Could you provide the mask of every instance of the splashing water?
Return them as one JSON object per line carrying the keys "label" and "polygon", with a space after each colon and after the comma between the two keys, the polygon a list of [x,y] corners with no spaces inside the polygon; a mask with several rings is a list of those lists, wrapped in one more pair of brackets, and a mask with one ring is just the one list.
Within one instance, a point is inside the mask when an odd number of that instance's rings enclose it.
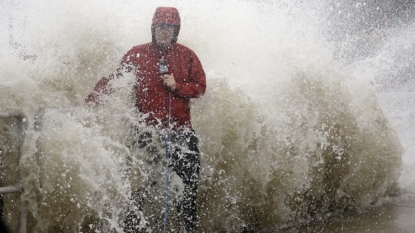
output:
{"label": "splashing water", "polygon": [[[133,77],[129,76],[113,81],[116,92],[106,98],[106,104],[96,109],[85,108],[83,100],[101,76],[107,76],[114,71],[122,55],[133,46],[150,41],[150,23],[155,7],[162,5],[177,6],[182,17],[182,27],[179,42],[192,48],[199,56],[207,74],[208,87],[206,95],[192,102],[193,125],[200,139],[200,147],[203,154],[198,199],[199,228],[201,232],[254,232],[272,230],[301,221],[341,214],[350,211],[361,211],[398,191],[402,162],[403,147],[390,122],[390,116],[385,116],[374,85],[380,78],[389,76],[396,58],[391,51],[402,36],[391,37],[389,44],[383,41],[379,56],[341,60],[347,52],[343,42],[335,43],[329,39],[331,15],[321,12],[329,6],[339,7],[332,1],[264,1],[257,3],[242,0],[198,2],[176,1],[131,1],[120,3],[116,1],[45,1],[0,2],[0,24],[2,31],[0,49],[0,107],[1,111],[19,110],[26,113],[29,125],[20,165],[16,159],[19,155],[16,142],[18,122],[1,121],[2,131],[0,138],[4,183],[14,183],[19,175],[12,172],[20,168],[23,172],[24,199],[29,203],[29,225],[33,232],[111,232],[122,232],[120,225],[132,191],[151,180],[147,175],[154,167],[142,161],[147,156],[143,151],[132,157],[133,153],[128,146],[131,125],[143,129],[134,112],[131,96]],[[148,208],[141,226],[147,231],[160,232],[163,201],[157,188],[148,198],[155,205]],[[17,230],[18,195],[4,197],[5,219]],[[169,231],[175,232],[173,207],[169,212]],[[134,176],[128,175],[127,157],[132,159]],[[173,179],[171,190],[180,190],[180,182]],[[177,191],[168,199],[174,202]]]}

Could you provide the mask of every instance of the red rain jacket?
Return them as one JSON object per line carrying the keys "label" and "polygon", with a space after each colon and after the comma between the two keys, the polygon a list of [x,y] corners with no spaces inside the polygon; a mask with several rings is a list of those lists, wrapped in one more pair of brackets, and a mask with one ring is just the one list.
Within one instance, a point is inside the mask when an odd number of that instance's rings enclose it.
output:
{"label": "red rain jacket", "polygon": [[[134,47],[125,54],[121,62],[121,68],[117,70],[117,75],[113,75],[108,78],[102,78],[95,87],[94,92],[89,95],[85,101],[98,101],[99,94],[109,94],[111,91],[108,85],[109,80],[119,75],[122,69],[134,72],[136,76],[136,82],[134,86],[136,97],[136,106],[139,112],[148,114],[147,120],[147,124],[164,128],[168,126],[169,102],[169,92],[163,84],[158,68],[158,62],[163,56],[169,70],[168,73],[174,76],[176,83],[176,88],[172,93],[171,123],[174,129],[188,128],[192,128],[190,116],[190,98],[196,98],[204,94],[206,87],[206,79],[204,71],[200,61],[194,52],[186,46],[173,42],[169,48],[161,48],[153,42]],[[177,10],[173,8],[157,8],[153,19],[152,32],[155,24],[162,22],[167,19],[168,23],[175,25],[180,24],[180,19]],[[170,19],[177,20],[172,23]]]}

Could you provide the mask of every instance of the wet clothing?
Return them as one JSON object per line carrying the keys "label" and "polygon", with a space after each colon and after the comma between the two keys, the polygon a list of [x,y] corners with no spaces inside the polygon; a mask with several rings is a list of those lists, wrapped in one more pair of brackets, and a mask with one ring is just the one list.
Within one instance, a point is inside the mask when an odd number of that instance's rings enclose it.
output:
{"label": "wet clothing", "polygon": [[[160,47],[156,43],[152,42],[134,47],[124,55],[120,67],[115,74],[107,78],[102,78],[96,85],[93,92],[86,99],[87,102],[92,101],[99,102],[99,94],[110,94],[111,88],[108,84],[111,79],[121,76],[123,72],[134,72],[136,78],[136,82],[134,86],[136,101],[135,105],[140,113],[148,114],[146,120],[148,125],[156,126],[162,128],[167,128],[169,109],[169,92],[163,83],[158,67],[159,62],[163,57],[168,67],[168,74],[172,74],[176,81],[176,88],[171,94],[171,123],[173,129],[188,128],[192,128],[190,116],[190,99],[199,97],[204,94],[206,87],[206,77],[200,60],[192,50],[185,46],[177,43],[173,43],[168,47]],[[156,11],[155,18],[153,18],[153,25],[165,20],[178,23],[176,17],[162,17],[163,11]],[[152,30],[154,34],[154,28],[152,25]]]}
{"label": "wet clothing", "polygon": [[172,43],[176,43],[178,38],[178,36],[180,29],[181,21],[179,13],[176,8],[168,7],[158,7],[155,12],[153,16],[151,28],[152,36],[152,42],[155,43],[155,39],[154,35],[155,25],[160,24],[167,24],[175,26],[175,29],[172,41]]}
{"label": "wet clothing", "polygon": [[[120,66],[115,73],[106,78],[102,78],[96,85],[93,93],[89,94],[85,101],[99,103],[99,95],[111,93],[110,81],[123,75],[124,72],[132,72],[135,76],[134,88],[136,100],[135,105],[138,111],[146,116],[145,120],[147,125],[161,131],[172,128],[171,135],[171,158],[169,165],[172,169],[182,180],[184,185],[183,202],[179,204],[181,225],[185,227],[187,232],[194,232],[196,213],[196,203],[197,187],[200,165],[200,153],[197,146],[198,140],[193,132],[190,115],[190,99],[199,97],[204,94],[206,87],[206,78],[200,60],[192,50],[185,46],[177,43],[177,39],[180,29],[181,20],[177,9],[169,7],[158,7],[154,14],[151,27],[152,37],[152,42],[136,46],[127,52],[122,59]],[[154,150],[153,144],[155,135],[142,133],[137,138],[133,139],[138,149],[147,151],[148,163],[156,164],[160,161],[166,161],[164,153]],[[173,38],[170,45],[158,45],[155,40],[155,26],[159,24],[168,24],[174,28]],[[159,65],[163,59],[168,68],[168,73],[174,77],[177,86],[170,92],[164,85]],[[126,232],[135,232],[138,217],[128,213],[124,223]],[[141,205],[139,200],[146,188],[132,193],[134,202],[137,206]],[[171,108],[168,107],[171,99]],[[183,146],[181,142],[186,142]],[[156,168],[153,172],[157,172]],[[135,212],[131,210],[129,213]]]}
{"label": "wet clothing", "polygon": [[[168,164],[170,170],[178,175],[182,181],[184,186],[182,199],[175,203],[178,211],[178,221],[181,226],[185,228],[186,232],[193,232],[196,224],[196,201],[198,184],[198,180],[200,169],[200,152],[198,148],[198,139],[192,130],[185,131],[173,132],[170,136],[171,148],[170,157]],[[141,150],[145,151],[148,157],[144,158],[145,166],[149,166],[151,170],[148,175],[148,180],[146,186],[135,191],[132,196],[132,201],[134,206],[131,206],[123,223],[124,231],[128,233],[137,232],[143,210],[141,207],[147,205],[146,197],[152,196],[151,190],[153,186],[157,186],[157,182],[164,182],[163,178],[165,174],[160,168],[165,167],[164,151],[166,143],[166,135],[155,135],[149,132],[142,132],[130,146],[131,151]],[[132,163],[132,159],[128,162]]]}

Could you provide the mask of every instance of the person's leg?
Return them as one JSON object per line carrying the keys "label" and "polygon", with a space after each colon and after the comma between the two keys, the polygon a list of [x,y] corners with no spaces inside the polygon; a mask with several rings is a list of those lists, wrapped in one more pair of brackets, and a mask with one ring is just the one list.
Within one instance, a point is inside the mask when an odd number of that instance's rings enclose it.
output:
{"label": "person's leg", "polygon": [[144,190],[140,189],[139,189],[131,193],[131,201],[128,207],[127,206],[127,211],[126,215],[123,220],[122,226],[125,233],[138,233],[140,225],[141,218],[141,214],[142,210],[141,207],[143,203],[143,198]]}
{"label": "person's leg", "polygon": [[[147,166],[151,167],[150,172],[145,172],[148,180],[144,186],[132,191],[129,206],[127,206],[127,212],[122,224],[123,228],[126,233],[135,233],[139,231],[141,219],[143,216],[143,209],[142,207],[145,201],[146,197],[148,197],[150,189],[158,183],[155,181],[151,181],[155,175],[151,173],[155,173],[157,169],[153,166],[156,166],[160,163],[161,157],[156,145],[155,140],[151,132],[144,132],[142,133],[137,133],[130,147],[130,150],[135,152],[139,151],[143,152],[148,155],[147,159],[143,159]],[[138,176],[139,174],[130,171],[133,164],[133,159],[127,159],[128,175],[131,176]],[[149,169],[146,169],[143,168],[139,171],[142,172]],[[131,177],[134,179],[137,177]]]}
{"label": "person's leg", "polygon": [[199,163],[199,159],[194,158],[194,161],[191,163],[193,168],[185,169],[186,174],[182,177],[184,185],[183,197],[182,208],[182,212],[180,215],[181,220],[185,224],[185,228],[188,233],[193,232],[196,224],[196,203],[198,183],[199,170],[200,168]]}
{"label": "person's leg", "polygon": [[173,156],[173,170],[182,180],[184,185],[183,198],[181,203],[179,215],[179,221],[185,228],[187,233],[194,232],[196,224],[196,200],[197,196],[198,180],[200,168],[200,154],[199,150],[197,146],[198,140],[196,136],[192,133],[187,133],[185,136],[188,145],[188,149],[192,152],[190,153],[181,153],[182,150],[176,150]]}

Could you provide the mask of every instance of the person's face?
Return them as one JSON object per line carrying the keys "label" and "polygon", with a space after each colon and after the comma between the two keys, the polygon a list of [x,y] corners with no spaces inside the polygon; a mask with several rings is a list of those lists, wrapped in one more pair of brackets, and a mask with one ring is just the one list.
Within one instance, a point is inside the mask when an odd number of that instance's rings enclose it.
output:
{"label": "person's face", "polygon": [[162,45],[170,45],[174,35],[174,26],[166,24],[157,24],[159,25],[155,25],[155,39],[157,44]]}

